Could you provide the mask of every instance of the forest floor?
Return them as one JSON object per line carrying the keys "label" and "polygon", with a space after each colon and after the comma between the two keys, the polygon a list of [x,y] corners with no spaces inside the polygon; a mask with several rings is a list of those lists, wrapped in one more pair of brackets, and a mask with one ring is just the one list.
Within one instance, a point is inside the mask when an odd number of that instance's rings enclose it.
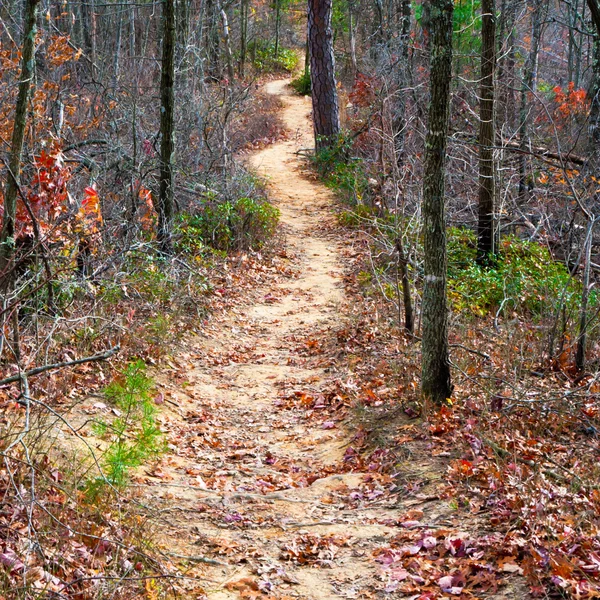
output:
{"label": "forest floor", "polygon": [[[281,211],[282,246],[276,249],[280,262],[267,287],[253,290],[254,301],[208,320],[204,334],[193,339],[184,352],[174,359],[171,370],[156,378],[168,400],[162,416],[170,448],[158,467],[136,477],[141,500],[155,509],[159,545],[185,575],[177,586],[184,598],[293,598],[319,600],[332,598],[429,597],[395,591],[409,573],[388,568],[392,541],[405,533],[421,536],[408,555],[445,543],[449,549],[467,546],[466,540],[478,526],[475,522],[461,523],[461,517],[438,492],[448,459],[433,456],[423,441],[410,441],[397,459],[398,469],[395,478],[375,472],[370,462],[352,461],[354,431],[348,423],[349,410],[336,415],[335,404],[343,401],[338,392],[355,384],[347,362],[338,360],[341,332],[355,317],[352,299],[346,295],[344,275],[349,249],[336,222],[331,192],[316,180],[298,151],[313,145],[309,99],[293,95],[286,79],[266,83],[265,92],[279,96],[283,103],[282,115],[289,137],[251,156],[250,165],[267,178],[271,198]],[[394,481],[418,481],[413,494],[399,494]],[[457,588],[433,578],[436,594],[447,590],[456,597]],[[493,597],[525,597],[525,593],[503,589]],[[402,413],[394,432],[411,425]],[[411,574],[414,589],[419,591],[420,581]]]}

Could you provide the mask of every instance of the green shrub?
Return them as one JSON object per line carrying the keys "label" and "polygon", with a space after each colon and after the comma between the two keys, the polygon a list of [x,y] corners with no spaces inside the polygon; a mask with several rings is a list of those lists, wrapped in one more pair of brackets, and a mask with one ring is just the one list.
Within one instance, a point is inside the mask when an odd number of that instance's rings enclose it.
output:
{"label": "green shrub", "polygon": [[253,59],[253,65],[256,70],[260,72],[276,72],[281,71],[292,72],[297,68],[298,62],[298,54],[293,50],[279,46],[277,58],[275,55],[275,43],[257,39],[249,45],[249,51]]}
{"label": "green shrub", "polygon": [[311,95],[311,83],[310,72],[306,71],[301,72],[303,73],[291,81],[291,86],[298,94],[303,95]]}
{"label": "green shrub", "polygon": [[[574,311],[581,298],[581,284],[570,275],[565,265],[554,260],[546,247],[538,243],[520,240],[514,236],[503,237],[500,246],[500,252],[494,265],[485,269],[475,262],[477,240],[474,232],[464,229],[450,229],[448,239],[448,271],[449,297],[454,309],[458,311],[469,311],[482,316],[491,311],[510,309],[539,317],[551,311],[555,311],[561,300]],[[593,295],[592,303],[598,299]]]}
{"label": "green shrub", "polygon": [[351,157],[352,141],[348,138],[341,135],[337,143],[320,150],[315,157],[315,163],[318,171],[326,185],[338,193],[342,200],[353,206],[367,203],[370,199],[370,192],[367,175],[365,171],[363,163],[360,159]]}
{"label": "green shrub", "polygon": [[183,232],[183,238],[188,240],[191,231],[198,240],[218,250],[226,251],[250,249],[258,249],[274,234],[279,218],[279,210],[264,200],[243,197],[233,201],[220,202],[212,201],[208,202],[194,215],[183,215],[177,230]]}
{"label": "green shrub", "polygon": [[110,421],[102,419],[95,422],[94,427],[96,434],[109,440],[109,444],[102,458],[104,478],[99,478],[89,483],[88,492],[95,493],[107,482],[116,487],[122,487],[127,483],[130,470],[142,464],[146,460],[160,454],[164,448],[162,436],[155,419],[157,408],[152,396],[154,381],[146,374],[146,364],[142,361],[137,361],[129,364],[121,375],[105,389],[105,396],[114,406],[117,417]]}

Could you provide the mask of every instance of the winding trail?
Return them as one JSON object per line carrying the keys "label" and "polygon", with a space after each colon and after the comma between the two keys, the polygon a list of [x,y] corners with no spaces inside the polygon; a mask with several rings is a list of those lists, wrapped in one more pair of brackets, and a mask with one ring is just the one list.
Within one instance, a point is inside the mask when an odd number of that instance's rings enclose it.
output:
{"label": "winding trail", "polygon": [[[366,598],[376,579],[377,566],[371,551],[394,533],[386,523],[399,515],[392,499],[376,493],[367,473],[348,472],[342,461],[352,435],[340,424],[315,411],[315,398],[323,397],[334,366],[314,349],[338,327],[344,308],[340,239],[336,239],[331,193],[321,184],[311,179],[296,151],[313,145],[309,100],[291,94],[286,80],[267,83],[266,92],[281,97],[284,107],[282,115],[290,137],[251,156],[251,165],[268,179],[271,197],[280,210],[289,273],[261,295],[262,300],[242,310],[233,310],[220,320],[214,319],[181,362],[181,374],[161,382],[180,408],[164,414],[165,427],[169,432],[170,452],[157,471],[145,478],[144,498],[159,510],[162,547],[174,557],[198,557],[189,563],[189,574],[204,579],[204,594],[211,599],[254,597],[258,589],[269,593],[260,598],[295,598],[317,600],[335,598]],[[184,598],[202,598],[197,589],[188,588]]]}

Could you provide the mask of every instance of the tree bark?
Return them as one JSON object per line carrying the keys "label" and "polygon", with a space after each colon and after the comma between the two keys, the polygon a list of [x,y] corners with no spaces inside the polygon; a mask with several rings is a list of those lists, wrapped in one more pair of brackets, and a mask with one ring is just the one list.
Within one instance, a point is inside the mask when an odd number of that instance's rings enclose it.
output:
{"label": "tree bark", "polygon": [[425,147],[425,158],[423,194],[424,244],[424,281],[422,311],[422,393],[425,400],[439,405],[451,396],[452,389],[449,364],[447,331],[446,254],[446,231],[444,202],[445,184],[445,161],[449,120],[450,90],[452,65],[453,0],[431,0],[430,5],[430,29],[431,33],[430,48],[430,85],[429,116]]}
{"label": "tree bark", "polygon": [[332,11],[332,0],[308,0],[308,35],[310,55],[313,119],[316,151],[335,144],[340,132],[339,108],[335,77],[335,64],[333,46],[333,38],[331,25]]}
{"label": "tree bark", "polygon": [[20,185],[21,165],[24,141],[27,125],[27,111],[35,68],[35,48],[37,29],[37,13],[40,0],[27,0],[25,8],[24,34],[22,48],[21,73],[13,127],[9,165],[9,171],[4,192],[4,208],[2,228],[0,236],[0,287],[4,293],[9,287],[12,280],[12,261],[15,249],[15,228],[17,200]]}
{"label": "tree bark", "polygon": [[479,165],[479,191],[478,250],[477,257],[479,264],[486,264],[495,252],[495,192],[494,139],[495,134],[494,125],[494,95],[495,46],[496,42],[495,31],[495,0],[482,0],[481,6],[482,14],[481,86],[480,99]]}
{"label": "tree bark", "polygon": [[173,215],[173,201],[174,185],[173,166],[174,144],[174,62],[176,37],[175,32],[175,0],[163,0],[163,38],[161,84],[161,149],[159,198],[157,210],[158,216],[158,225],[157,238],[160,250],[163,254],[168,255],[172,253],[171,230]]}

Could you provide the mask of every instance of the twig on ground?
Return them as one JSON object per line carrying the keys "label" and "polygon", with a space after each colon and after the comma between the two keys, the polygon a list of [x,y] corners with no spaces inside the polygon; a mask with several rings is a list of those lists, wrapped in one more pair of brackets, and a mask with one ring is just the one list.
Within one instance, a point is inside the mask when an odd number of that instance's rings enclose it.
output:
{"label": "twig on ground", "polygon": [[67,361],[36,367],[23,373],[11,376],[0,381],[0,386],[19,381],[23,376],[30,377],[48,371],[95,361],[105,360],[112,356],[120,350],[120,345],[118,345],[100,354],[71,361]]}

